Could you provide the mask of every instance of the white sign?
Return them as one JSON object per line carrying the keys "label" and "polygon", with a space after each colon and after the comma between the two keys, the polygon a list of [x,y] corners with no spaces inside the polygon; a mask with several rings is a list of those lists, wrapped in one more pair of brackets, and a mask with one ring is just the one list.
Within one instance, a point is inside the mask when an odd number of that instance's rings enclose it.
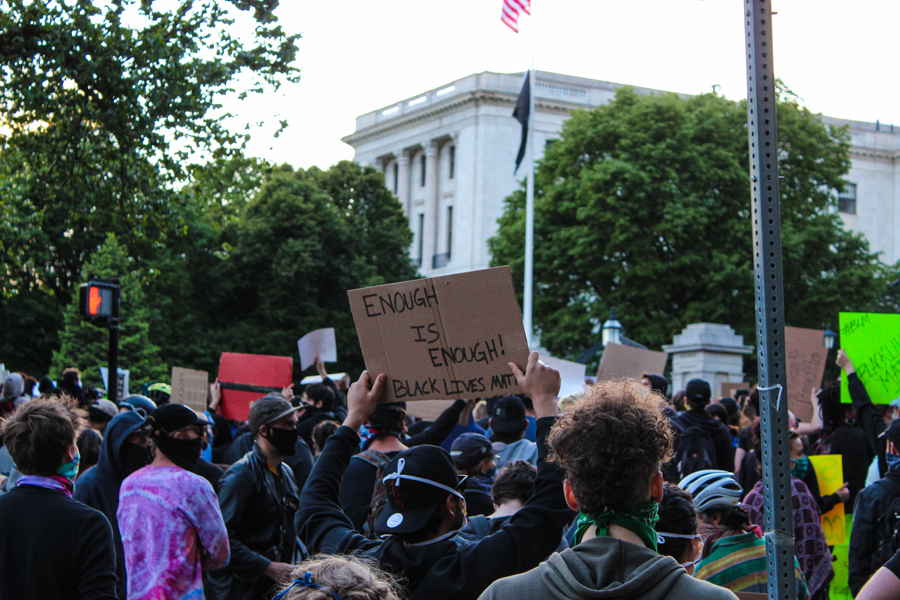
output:
{"label": "white sign", "polygon": [[314,365],[317,357],[323,361],[332,363],[337,362],[337,354],[335,332],[334,328],[324,328],[308,333],[298,340],[298,349],[301,361],[301,371],[305,371],[309,367]]}
{"label": "white sign", "polygon": [[579,363],[556,358],[546,355],[542,355],[540,359],[544,364],[559,371],[561,378],[561,385],[558,397],[563,398],[567,396],[584,392],[585,386],[586,365]]}
{"label": "white sign", "polygon": [[[129,386],[129,370],[121,369],[117,369],[118,380],[117,393],[116,397],[118,402],[129,394],[128,390]],[[100,367],[101,375],[103,380],[104,388],[108,390],[109,389],[108,380],[108,367]]]}

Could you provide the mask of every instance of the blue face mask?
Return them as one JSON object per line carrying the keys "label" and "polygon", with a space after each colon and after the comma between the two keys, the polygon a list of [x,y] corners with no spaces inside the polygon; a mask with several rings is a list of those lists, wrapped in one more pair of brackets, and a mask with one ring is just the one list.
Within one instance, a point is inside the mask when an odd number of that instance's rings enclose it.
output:
{"label": "blue face mask", "polygon": [[73,460],[63,465],[58,469],[57,474],[63,477],[73,484],[78,473],[78,469],[80,460],[80,455],[77,453]]}

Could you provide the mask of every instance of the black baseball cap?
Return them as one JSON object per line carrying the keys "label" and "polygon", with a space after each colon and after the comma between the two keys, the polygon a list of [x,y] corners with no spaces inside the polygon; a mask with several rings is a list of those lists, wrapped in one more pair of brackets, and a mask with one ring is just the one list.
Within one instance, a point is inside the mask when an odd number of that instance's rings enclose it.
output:
{"label": "black baseball cap", "polygon": [[375,524],[376,531],[383,533],[410,533],[418,531],[425,526],[437,508],[451,494],[463,500],[458,489],[466,477],[459,476],[449,454],[442,447],[423,445],[414,447],[402,452],[389,462],[383,470],[386,503]]}
{"label": "black baseball cap", "polygon": [[524,404],[520,398],[516,396],[504,396],[496,400],[494,404],[491,416],[491,430],[498,433],[515,433],[527,428],[527,422]]}
{"label": "black baseball cap", "polygon": [[501,442],[492,443],[487,437],[481,434],[469,432],[462,434],[453,441],[450,452],[450,455],[457,468],[466,469],[473,467],[485,459],[492,456],[506,448],[506,444]]}
{"label": "black baseball cap", "polygon": [[212,425],[212,423],[199,417],[193,410],[183,405],[177,404],[166,404],[151,412],[147,418],[146,425],[149,427],[151,436],[167,435],[189,425],[205,426]]}
{"label": "black baseball cap", "polygon": [[700,404],[709,402],[711,398],[711,389],[709,384],[705,381],[701,379],[693,379],[687,382],[685,390],[685,396],[687,401],[694,404]]}

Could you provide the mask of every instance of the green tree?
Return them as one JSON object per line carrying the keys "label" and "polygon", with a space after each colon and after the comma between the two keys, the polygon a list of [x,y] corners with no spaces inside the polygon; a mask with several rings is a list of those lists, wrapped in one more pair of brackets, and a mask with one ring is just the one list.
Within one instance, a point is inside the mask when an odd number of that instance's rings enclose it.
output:
{"label": "green tree", "polygon": [[[285,34],[272,11],[278,3],[267,0],[181,0],[170,4],[145,0],[86,0],[31,2],[0,0],[0,171],[0,310],[15,310],[34,295],[37,287],[52,293],[59,311],[70,302],[75,285],[82,280],[83,265],[112,232],[133,257],[150,258],[162,251],[183,214],[176,189],[188,178],[190,160],[196,157],[223,158],[237,154],[250,133],[230,131],[220,103],[226,94],[269,92],[300,76],[294,61],[297,36]],[[16,340],[30,332],[15,325],[4,332]],[[46,337],[59,322],[51,318],[38,337]],[[241,31],[250,21],[250,33]]]}
{"label": "green tree", "polygon": [[[755,339],[752,237],[745,102],[733,102],[712,93],[686,98],[675,95],[643,96],[628,88],[620,90],[613,101],[592,111],[575,111],[537,169],[535,212],[535,321],[543,345],[556,355],[576,357],[598,339],[600,326],[614,306],[632,338],[654,348],[666,343],[688,323],[704,321],[730,324],[751,344]],[[873,305],[885,284],[885,269],[861,236],[845,231],[836,212],[836,190],[842,190],[849,165],[848,131],[825,127],[817,117],[784,96],[778,107],[786,320],[789,325],[816,327],[835,322],[839,310],[863,310]],[[525,194],[520,189],[508,197],[497,236],[490,241],[494,264],[510,264],[515,278],[522,281],[524,262]]]}
{"label": "green tree", "polygon": [[[118,368],[130,370],[130,387],[135,390],[138,383],[163,379],[168,380],[168,367],[160,361],[158,347],[151,343],[149,333],[149,322],[152,317],[150,305],[141,287],[142,273],[134,268],[134,261],[114,235],[110,234],[86,266],[85,272],[103,277],[120,276],[121,285]],[[96,385],[103,384],[99,368],[108,364],[108,330],[90,324],[78,314],[77,297],[66,309],[64,316],[64,327],[60,334],[61,348],[53,354],[50,376],[58,379],[65,368],[76,367],[81,371],[85,380]]]}
{"label": "green tree", "polygon": [[363,364],[346,294],[347,290],[414,278],[416,273],[407,254],[412,235],[399,203],[386,188],[381,173],[344,161],[325,171],[315,168],[304,171],[276,170],[244,211],[232,250],[216,272],[217,288],[208,290],[207,300],[213,325],[207,333],[213,353],[206,357],[207,365],[222,351],[246,352],[296,356],[296,340],[308,331],[324,327],[335,327],[339,349],[339,366],[343,369],[361,369]]}

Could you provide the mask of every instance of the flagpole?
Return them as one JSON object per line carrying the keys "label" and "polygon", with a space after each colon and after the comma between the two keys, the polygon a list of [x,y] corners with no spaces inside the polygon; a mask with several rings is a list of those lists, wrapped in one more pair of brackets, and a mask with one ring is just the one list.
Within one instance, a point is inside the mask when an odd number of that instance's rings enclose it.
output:
{"label": "flagpole", "polygon": [[536,73],[534,69],[535,41],[535,20],[532,12],[529,20],[532,27],[532,58],[531,71],[529,79],[529,105],[527,146],[528,168],[526,195],[526,230],[523,317],[523,322],[529,348],[534,349],[533,306],[533,265],[534,243],[534,204],[535,152],[534,137]]}

